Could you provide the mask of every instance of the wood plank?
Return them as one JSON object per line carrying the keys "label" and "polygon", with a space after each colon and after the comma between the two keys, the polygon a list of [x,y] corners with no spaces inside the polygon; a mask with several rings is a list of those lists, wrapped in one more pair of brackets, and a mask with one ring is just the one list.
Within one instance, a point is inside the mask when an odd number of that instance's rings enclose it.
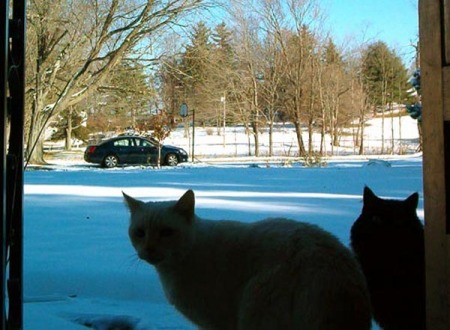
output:
{"label": "wood plank", "polygon": [[[443,68],[443,74],[442,72],[443,78],[443,91],[444,91],[443,95],[444,101],[443,99],[444,107],[444,112],[443,116],[445,121],[450,121],[450,70],[450,66],[448,66]],[[450,36],[450,31],[448,33]]]}
{"label": "wood plank", "polygon": [[445,55],[445,61],[446,65],[450,65],[450,0],[444,0],[444,7],[443,5],[444,11],[444,32],[445,30],[444,37],[444,43],[445,47],[444,51]]}
{"label": "wood plank", "polygon": [[450,240],[450,196],[449,192],[450,186],[450,172],[449,168],[450,162],[450,121],[444,121],[444,151],[446,168],[445,179],[446,193],[444,194],[445,198],[446,210],[446,234]]}
{"label": "wood plank", "polygon": [[443,114],[443,73],[442,69],[443,41],[441,33],[443,29],[441,18],[441,2],[434,0],[419,0],[419,14],[422,88],[423,106],[423,145],[425,229],[426,261],[427,309],[427,329],[444,330],[450,329],[449,306],[449,250],[448,246],[449,240],[446,234],[445,177]]}

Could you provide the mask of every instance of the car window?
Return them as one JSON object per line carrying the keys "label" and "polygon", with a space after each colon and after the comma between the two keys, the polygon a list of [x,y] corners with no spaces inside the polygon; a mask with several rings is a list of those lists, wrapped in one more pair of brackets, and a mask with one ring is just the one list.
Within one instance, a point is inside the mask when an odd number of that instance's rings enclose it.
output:
{"label": "car window", "polygon": [[153,145],[149,142],[144,140],[140,141],[142,142],[142,146],[147,147],[152,147]]}
{"label": "car window", "polygon": [[120,140],[114,141],[114,146],[126,147],[130,146],[130,142],[129,139],[122,139]]}
{"label": "car window", "polygon": [[135,146],[142,147],[151,147],[154,145],[149,142],[149,141],[141,139],[132,139],[134,143]]}
{"label": "car window", "polygon": [[134,146],[138,146],[138,147],[142,145],[141,142],[141,140],[139,139],[132,139],[133,143]]}

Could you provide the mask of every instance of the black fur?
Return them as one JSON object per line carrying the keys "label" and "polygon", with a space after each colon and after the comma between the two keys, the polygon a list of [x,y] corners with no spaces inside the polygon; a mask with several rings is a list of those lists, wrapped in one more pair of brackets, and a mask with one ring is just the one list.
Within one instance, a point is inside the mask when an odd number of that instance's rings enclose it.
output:
{"label": "black fur", "polygon": [[425,276],[424,253],[424,233],[423,226],[417,216],[416,211],[418,200],[418,194],[414,193],[405,200],[386,200],[378,197],[366,186],[364,192],[364,203],[362,212],[351,228],[351,245],[366,277],[371,297],[374,318],[381,327],[386,330],[395,329],[425,329]]}

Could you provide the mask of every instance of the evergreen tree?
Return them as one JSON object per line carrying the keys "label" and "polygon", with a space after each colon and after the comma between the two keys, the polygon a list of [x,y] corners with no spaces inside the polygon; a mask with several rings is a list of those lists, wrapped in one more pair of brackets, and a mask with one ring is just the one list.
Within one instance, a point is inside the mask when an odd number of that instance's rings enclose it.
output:
{"label": "evergreen tree", "polygon": [[87,99],[81,104],[85,109],[89,109],[88,114],[88,129],[94,132],[114,130],[123,130],[128,127],[136,128],[146,121],[150,111],[150,105],[155,103],[156,96],[151,76],[146,71],[145,66],[135,62],[126,61],[121,64],[111,72],[109,78],[105,83],[98,87],[97,92]]}
{"label": "evergreen tree", "polygon": [[206,26],[204,22],[200,22],[195,26],[190,38],[190,44],[186,46],[186,50],[183,56],[182,64],[185,75],[183,79],[183,84],[187,96],[186,99],[191,109],[195,110],[197,120],[204,121],[208,116],[208,111],[210,108],[210,94],[208,90],[208,78],[211,67],[211,54],[212,50],[211,35],[211,30]]}
{"label": "evergreen tree", "polygon": [[[407,91],[409,89],[407,85],[407,71],[398,55],[394,51],[390,50],[386,44],[380,41],[369,45],[363,57],[363,63],[362,67],[363,81],[369,101],[369,102],[375,110],[381,110],[382,117],[381,136],[382,143],[381,148],[381,155],[386,151],[384,149],[385,145],[385,109],[391,109],[394,103],[403,104],[408,96]],[[391,131],[391,153],[394,147],[394,135]],[[391,117],[391,130],[393,126],[393,117]]]}
{"label": "evergreen tree", "polygon": [[183,71],[184,69],[183,59],[176,55],[165,58],[159,68],[157,75],[156,84],[159,95],[164,105],[164,108],[173,116],[178,113],[181,103],[186,101],[187,90],[184,83],[186,76]]}
{"label": "evergreen tree", "polygon": [[212,45],[210,41],[211,35],[211,30],[202,21],[196,25],[190,39],[190,45],[187,46],[184,55],[184,71],[190,78],[193,82],[193,85],[199,85],[205,82],[207,75],[208,59],[209,61]]}
{"label": "evergreen tree", "polygon": [[[226,121],[230,121],[231,115],[233,112],[231,106],[233,102],[230,102],[232,97],[231,88],[236,66],[234,52],[232,42],[232,33],[228,28],[224,22],[216,26],[211,37],[213,44],[213,50],[211,58],[211,68],[208,85],[210,90],[211,95],[215,95],[217,100],[220,100],[220,103],[213,105],[221,111],[216,111],[217,115],[216,121],[217,125]],[[219,129],[217,134],[220,134]]]}
{"label": "evergreen tree", "polygon": [[372,105],[376,107],[384,107],[389,103],[402,101],[403,102],[407,95],[407,71],[400,58],[393,50],[389,49],[385,42],[378,41],[368,46],[363,55],[363,68],[362,66],[363,81],[366,88],[366,92]]}
{"label": "evergreen tree", "polygon": [[341,66],[343,65],[343,61],[342,56],[331,38],[329,38],[327,43],[325,47],[325,50],[323,58],[324,62],[328,65],[332,65]]}
{"label": "evergreen tree", "polygon": [[232,32],[229,30],[224,22],[223,22],[215,27],[214,31],[211,36],[214,45],[216,50],[221,54],[224,61],[231,61],[233,57],[232,38]]}

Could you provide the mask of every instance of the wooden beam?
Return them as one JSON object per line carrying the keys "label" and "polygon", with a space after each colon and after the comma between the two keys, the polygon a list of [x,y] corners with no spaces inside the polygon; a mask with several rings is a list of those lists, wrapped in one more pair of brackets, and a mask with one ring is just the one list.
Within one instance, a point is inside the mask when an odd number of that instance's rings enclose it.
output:
{"label": "wooden beam", "polygon": [[[449,92],[443,89],[448,83],[448,76],[444,82],[443,66],[445,53],[443,49],[445,43],[442,33],[444,29],[442,17],[443,1],[429,0],[419,0],[419,13],[422,97],[423,105],[423,153],[424,187],[425,227],[426,262],[427,316],[427,329],[440,330],[450,330],[450,294],[449,285],[450,281],[449,272],[450,240],[447,234],[446,205],[445,155],[444,122],[444,95]],[[450,0],[444,0],[447,8]]]}
{"label": "wooden beam", "polygon": [[444,44],[445,50],[444,48],[445,63],[446,65],[450,65],[450,1],[446,0],[444,2],[443,10],[444,28]]}
{"label": "wooden beam", "polygon": [[[450,92],[446,92],[448,93],[443,93],[443,102],[444,107],[443,112],[444,110],[443,116],[445,121],[450,121]],[[443,74],[442,72],[443,78],[443,90],[446,91],[450,91],[450,66],[448,66],[443,68]],[[449,30],[449,34],[450,36],[450,32]]]}
{"label": "wooden beam", "polygon": [[7,97],[8,93],[7,89],[8,73],[9,19],[9,0],[4,1],[0,1],[0,89],[0,146],[1,150],[0,165],[0,189],[1,193],[0,202],[0,234],[1,238],[0,247],[0,300],[0,329],[6,329],[7,325],[7,317],[6,312],[7,308],[6,297],[7,296],[5,291],[7,279],[6,273],[7,265],[7,259],[6,224],[6,165],[7,143],[7,113],[8,109],[7,104]]}

